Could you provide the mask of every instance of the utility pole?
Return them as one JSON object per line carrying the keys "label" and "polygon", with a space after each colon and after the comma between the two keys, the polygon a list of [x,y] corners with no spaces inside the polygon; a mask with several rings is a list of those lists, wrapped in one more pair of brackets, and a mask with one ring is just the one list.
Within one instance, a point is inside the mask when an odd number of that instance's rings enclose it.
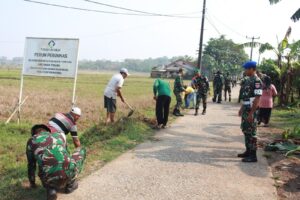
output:
{"label": "utility pole", "polygon": [[259,37],[253,37],[255,36],[251,37],[246,36],[247,39],[251,39],[251,47],[250,60],[252,61],[253,52],[254,44],[254,40],[257,40],[261,38]]}
{"label": "utility pole", "polygon": [[200,35],[200,41],[199,48],[198,61],[197,66],[200,70],[201,72],[202,70],[202,52],[203,42],[204,26],[205,18],[206,4],[206,0],[203,0],[203,6],[202,17],[202,21]]}

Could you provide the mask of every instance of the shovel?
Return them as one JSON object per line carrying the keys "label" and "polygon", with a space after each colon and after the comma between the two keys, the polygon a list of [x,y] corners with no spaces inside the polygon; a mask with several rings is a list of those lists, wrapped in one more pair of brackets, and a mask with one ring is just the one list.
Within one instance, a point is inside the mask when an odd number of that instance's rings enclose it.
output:
{"label": "shovel", "polygon": [[130,106],[126,101],[124,102],[130,110],[127,116],[128,117],[132,116],[134,112],[134,108],[133,110],[132,106]]}

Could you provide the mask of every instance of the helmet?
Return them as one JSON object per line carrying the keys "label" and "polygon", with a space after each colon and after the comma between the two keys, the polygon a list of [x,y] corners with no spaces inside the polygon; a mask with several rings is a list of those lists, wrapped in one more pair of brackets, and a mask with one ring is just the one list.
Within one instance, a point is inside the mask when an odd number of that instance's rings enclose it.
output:
{"label": "helmet", "polygon": [[77,107],[73,107],[71,110],[71,113],[81,116],[81,109]]}

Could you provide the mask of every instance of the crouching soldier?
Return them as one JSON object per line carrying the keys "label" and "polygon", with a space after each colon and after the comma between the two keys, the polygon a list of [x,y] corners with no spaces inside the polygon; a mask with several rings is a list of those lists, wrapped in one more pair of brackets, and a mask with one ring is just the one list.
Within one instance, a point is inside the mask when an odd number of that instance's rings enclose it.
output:
{"label": "crouching soldier", "polygon": [[54,133],[50,133],[50,129],[45,125],[40,124],[32,127],[31,131],[32,137],[28,140],[26,149],[26,153],[28,162],[28,176],[31,188],[36,188],[35,178],[36,164],[37,162],[39,168],[38,175],[39,176],[43,186],[47,189],[47,200],[53,200],[57,199],[57,192],[71,193],[78,188],[78,184],[76,180],[77,176],[81,172],[86,155],[86,150],[80,147],[76,148],[74,153],[70,155],[66,147],[66,138],[64,134],[58,132]]}

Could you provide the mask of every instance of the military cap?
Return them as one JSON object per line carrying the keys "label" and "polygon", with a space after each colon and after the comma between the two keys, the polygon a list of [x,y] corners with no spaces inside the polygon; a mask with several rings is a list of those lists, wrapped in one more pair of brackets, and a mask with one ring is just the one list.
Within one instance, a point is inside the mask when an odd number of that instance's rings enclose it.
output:
{"label": "military cap", "polygon": [[254,61],[249,61],[243,64],[243,66],[244,69],[249,69],[253,68],[256,69],[256,66],[258,64]]}

